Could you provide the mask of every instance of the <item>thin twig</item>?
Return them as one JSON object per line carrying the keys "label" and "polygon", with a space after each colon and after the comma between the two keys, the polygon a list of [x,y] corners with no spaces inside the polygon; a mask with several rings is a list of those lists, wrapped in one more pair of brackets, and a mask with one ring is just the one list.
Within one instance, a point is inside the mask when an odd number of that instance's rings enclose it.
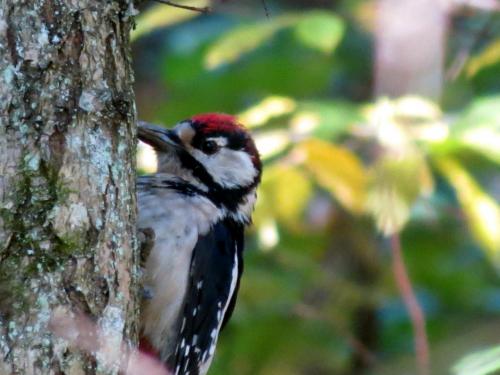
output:
{"label": "thin twig", "polygon": [[207,6],[208,7],[197,7],[180,4],[175,3],[168,0],[154,0],[157,2],[174,7],[182,9],[194,11],[206,14],[207,13],[211,12],[211,8]]}
{"label": "thin twig", "polygon": [[262,2],[264,9],[266,17],[267,18],[269,18],[270,13],[269,12],[268,6],[267,5],[266,0],[262,0]]}
{"label": "thin twig", "polygon": [[391,235],[391,248],[393,259],[392,265],[395,279],[400,292],[409,314],[412,322],[414,334],[416,357],[417,364],[420,375],[430,375],[429,347],[426,330],[425,316],[413,290],[413,288],[406,269],[402,254],[401,245],[399,234]]}
{"label": "thin twig", "polygon": [[304,303],[300,303],[295,306],[293,313],[302,318],[315,319],[319,320],[331,326],[347,343],[350,348],[359,355],[364,363],[368,365],[373,365],[377,363],[376,355],[362,342],[349,331],[343,327],[343,326],[338,320],[331,316],[320,312],[316,310],[311,306]]}

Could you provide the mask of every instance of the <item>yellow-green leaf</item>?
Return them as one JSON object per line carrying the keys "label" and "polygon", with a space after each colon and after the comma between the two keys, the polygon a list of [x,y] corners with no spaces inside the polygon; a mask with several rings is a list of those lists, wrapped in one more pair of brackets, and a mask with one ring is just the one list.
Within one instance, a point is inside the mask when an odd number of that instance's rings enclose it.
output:
{"label": "yellow-green leaf", "polygon": [[500,266],[500,207],[496,201],[482,189],[471,175],[457,162],[450,158],[442,158],[436,161],[437,166],[455,190],[460,203],[466,216],[473,235],[489,257],[497,266]]}
{"label": "yellow-green leaf", "polygon": [[312,185],[303,172],[296,167],[287,165],[275,164],[266,168],[259,193],[260,194],[256,210],[256,214],[257,220],[263,218],[262,222],[267,222],[270,216],[276,219],[294,229],[299,227],[301,220],[301,216],[312,194]]}
{"label": "yellow-green leaf", "polygon": [[450,139],[455,140],[482,154],[495,162],[500,163],[500,116],[498,108],[500,108],[500,96],[494,95],[476,99],[451,127]]}
{"label": "yellow-green leaf", "polygon": [[310,139],[299,144],[295,150],[299,156],[303,158],[305,167],[314,175],[318,183],[326,189],[346,208],[354,213],[358,213],[362,212],[364,208],[366,192],[367,174],[363,165],[356,155],[346,148],[341,146],[334,145],[327,142],[316,139]]}
{"label": "yellow-green leaf", "polygon": [[478,55],[471,58],[467,64],[466,69],[467,76],[471,77],[477,74],[481,70],[492,65],[496,64],[500,62],[500,39],[497,39],[490,44]]}
{"label": "yellow-green leaf", "polygon": [[285,27],[290,25],[297,19],[297,15],[288,15],[277,17],[267,21],[253,24],[244,25],[237,27],[230,32],[225,34],[214,43],[205,56],[205,67],[209,69],[215,69],[221,65],[231,63],[237,61],[242,55],[254,50],[274,35],[278,31]]}
{"label": "yellow-green leaf", "polygon": [[433,181],[432,176],[426,163],[422,156],[417,153],[412,153],[399,158],[387,156],[383,157],[374,165],[371,183],[367,201],[367,207],[375,218],[378,229],[387,236],[398,231],[405,225],[409,218],[412,205],[417,198],[422,194],[429,194],[433,188]]}
{"label": "yellow-green leaf", "polygon": [[[157,4],[142,13],[136,20],[136,27],[131,34],[131,40],[134,41],[140,37],[153,31],[159,28],[165,27],[182,22],[200,15],[200,13],[183,9],[173,7],[162,4]],[[210,0],[177,0],[178,3],[201,8],[206,7],[210,4]]]}
{"label": "yellow-green leaf", "polygon": [[296,223],[303,212],[311,196],[312,188],[311,183],[303,173],[296,168],[290,167],[278,167],[275,172],[274,193],[274,205],[278,208],[277,212],[279,218],[290,223]]}
{"label": "yellow-green leaf", "polygon": [[288,114],[294,111],[297,105],[295,100],[288,97],[274,96],[270,96],[238,115],[238,119],[246,126],[251,128],[264,125],[272,119],[281,116]]}
{"label": "yellow-green leaf", "polygon": [[343,36],[344,30],[344,26],[342,20],[333,14],[322,11],[315,11],[302,18],[297,24],[295,29],[298,39],[307,46],[318,50],[326,54],[331,53],[336,48]]}

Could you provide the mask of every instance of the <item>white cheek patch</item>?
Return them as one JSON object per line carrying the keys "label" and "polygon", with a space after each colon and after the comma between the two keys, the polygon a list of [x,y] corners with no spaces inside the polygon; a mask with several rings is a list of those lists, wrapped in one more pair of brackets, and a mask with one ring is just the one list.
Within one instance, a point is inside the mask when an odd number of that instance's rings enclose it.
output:
{"label": "white cheek patch", "polygon": [[195,135],[195,131],[189,122],[182,122],[177,125],[176,126],[174,130],[184,145],[190,145],[190,144],[192,140]]}
{"label": "white cheek patch", "polygon": [[216,182],[226,188],[246,186],[250,185],[256,177],[257,171],[253,164],[250,156],[245,151],[239,150],[234,150],[226,148],[222,148],[221,150],[213,155],[207,155],[198,150],[193,150],[193,156],[201,163]]}

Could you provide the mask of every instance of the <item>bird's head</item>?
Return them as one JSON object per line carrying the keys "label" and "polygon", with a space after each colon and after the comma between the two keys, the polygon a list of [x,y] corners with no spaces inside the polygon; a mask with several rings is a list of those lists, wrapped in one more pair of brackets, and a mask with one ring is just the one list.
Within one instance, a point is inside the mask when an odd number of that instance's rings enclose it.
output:
{"label": "bird's head", "polygon": [[148,124],[141,123],[139,127],[139,139],[153,147],[158,154],[158,173],[168,173],[179,177],[188,182],[205,190],[221,201],[227,207],[235,208],[249,199],[248,193],[255,195],[255,189],[260,181],[262,167],[258,152],[250,134],[233,116],[215,113],[195,115],[187,120],[179,122],[172,130]]}

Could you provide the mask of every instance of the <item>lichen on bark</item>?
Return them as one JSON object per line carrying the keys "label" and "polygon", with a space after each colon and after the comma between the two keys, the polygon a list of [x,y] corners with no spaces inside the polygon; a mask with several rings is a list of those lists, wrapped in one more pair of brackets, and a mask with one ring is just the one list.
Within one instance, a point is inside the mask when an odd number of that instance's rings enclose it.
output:
{"label": "lichen on bark", "polygon": [[129,49],[129,31],[133,24],[134,10],[132,0],[39,0],[3,0],[0,4],[0,353],[0,373],[33,374],[117,373],[119,367],[108,364],[98,353],[81,351],[53,333],[49,326],[56,310],[70,316],[81,312],[92,319],[105,332],[119,341],[135,341],[136,335],[137,297],[137,259],[135,229],[135,176],[134,172],[135,108],[132,86],[133,80]]}

